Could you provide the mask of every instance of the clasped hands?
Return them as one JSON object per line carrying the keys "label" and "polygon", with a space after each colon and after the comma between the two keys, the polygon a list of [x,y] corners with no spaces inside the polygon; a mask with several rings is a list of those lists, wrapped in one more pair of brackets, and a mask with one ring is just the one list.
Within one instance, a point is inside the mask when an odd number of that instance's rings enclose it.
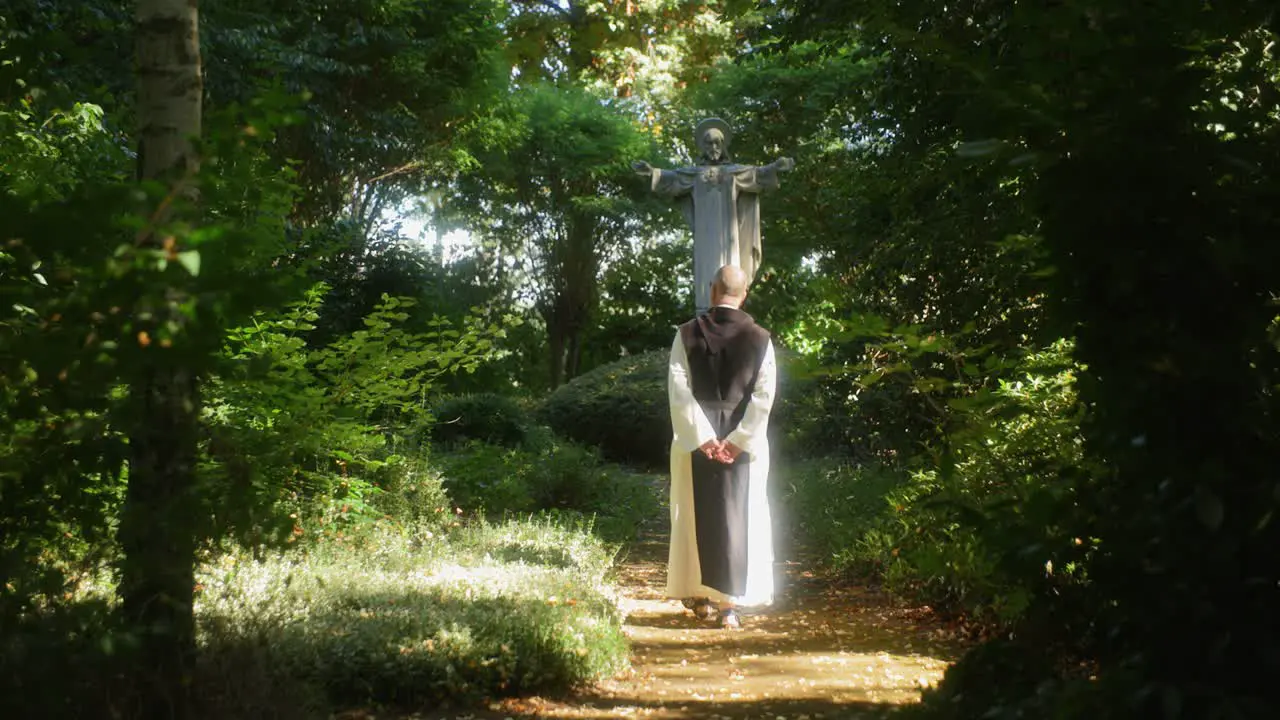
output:
{"label": "clasped hands", "polygon": [[732,464],[743,450],[728,440],[709,440],[701,445],[699,449],[708,459],[717,461],[726,464]]}

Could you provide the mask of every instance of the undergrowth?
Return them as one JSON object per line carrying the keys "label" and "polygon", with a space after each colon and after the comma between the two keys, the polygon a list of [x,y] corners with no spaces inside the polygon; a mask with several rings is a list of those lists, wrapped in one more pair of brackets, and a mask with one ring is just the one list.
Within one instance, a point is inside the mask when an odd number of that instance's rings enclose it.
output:
{"label": "undergrowth", "polygon": [[441,472],[443,487],[459,508],[498,518],[513,514],[537,513],[563,518],[590,519],[596,532],[608,540],[622,542],[634,539],[642,525],[662,513],[652,476],[603,461],[595,449],[547,435],[520,448],[507,448],[484,442],[474,441],[432,459]]}
{"label": "undergrowth", "polygon": [[817,458],[801,463],[791,472],[789,500],[807,541],[821,553],[831,571],[882,584],[890,593],[914,602],[924,602],[990,628],[1009,628],[1025,616],[1033,591],[1043,586],[1066,587],[1083,581],[1075,555],[1089,549],[1087,540],[1066,534],[1059,521],[1072,499],[1073,478],[1086,471],[1082,464],[1074,383],[1075,369],[1068,360],[1069,343],[1059,342],[1042,352],[1029,354],[1015,376],[967,399],[953,401],[954,428],[946,442],[909,461],[873,460],[858,462],[848,458]]}
{"label": "undergrowth", "polygon": [[247,646],[261,647],[278,673],[320,686],[334,704],[371,702],[418,705],[452,699],[564,690],[623,668],[627,649],[620,629],[621,619],[606,579],[613,553],[587,533],[543,521],[480,525],[444,537],[414,538],[387,534],[368,550],[354,550],[327,544],[296,558],[284,554],[259,562],[243,555],[229,555],[205,570],[199,611],[204,652],[212,656]]}
{"label": "undergrowth", "polygon": [[[561,692],[620,671],[627,665],[627,648],[610,576],[615,551],[584,526],[543,519],[479,522],[442,532],[425,529],[403,533],[387,523],[341,542],[329,539],[255,559],[248,551],[233,551],[211,560],[200,571],[197,606],[200,658],[194,684],[203,717],[325,717],[337,707],[375,705],[412,708],[515,694]],[[85,717],[105,707],[121,708],[120,699],[129,695],[110,668],[130,651],[131,640],[115,623],[109,584],[99,584],[80,602],[5,639],[2,657],[11,691],[27,686],[27,697],[60,697],[64,705],[39,707],[40,717]],[[31,716],[20,694],[6,693],[7,716]],[[59,684],[60,694],[52,695],[30,682]],[[74,637],[76,653],[66,653],[66,637]],[[39,672],[19,672],[24,665]]]}

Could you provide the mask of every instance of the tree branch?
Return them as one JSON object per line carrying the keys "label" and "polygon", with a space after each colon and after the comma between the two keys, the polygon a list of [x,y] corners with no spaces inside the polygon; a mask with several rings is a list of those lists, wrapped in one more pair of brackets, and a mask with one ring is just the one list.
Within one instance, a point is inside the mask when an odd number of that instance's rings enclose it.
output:
{"label": "tree branch", "polygon": [[370,179],[365,182],[366,185],[371,185],[380,181],[399,174],[410,172],[423,166],[423,161],[413,161],[406,164],[390,170],[384,173]]}

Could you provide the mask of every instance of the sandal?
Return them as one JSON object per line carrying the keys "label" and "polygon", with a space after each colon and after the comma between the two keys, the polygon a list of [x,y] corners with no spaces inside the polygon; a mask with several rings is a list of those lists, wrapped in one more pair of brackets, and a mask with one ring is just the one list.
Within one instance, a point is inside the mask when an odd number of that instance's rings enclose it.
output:
{"label": "sandal", "polygon": [[694,610],[695,614],[700,620],[707,621],[714,619],[716,616],[716,608],[708,599]]}
{"label": "sandal", "polygon": [[719,617],[718,624],[721,629],[734,630],[738,630],[742,629],[742,624],[738,613],[734,609],[731,608],[719,611]]}
{"label": "sandal", "polygon": [[711,620],[715,615],[715,609],[708,598],[685,598],[681,601],[685,608],[691,610],[695,616],[700,620]]}

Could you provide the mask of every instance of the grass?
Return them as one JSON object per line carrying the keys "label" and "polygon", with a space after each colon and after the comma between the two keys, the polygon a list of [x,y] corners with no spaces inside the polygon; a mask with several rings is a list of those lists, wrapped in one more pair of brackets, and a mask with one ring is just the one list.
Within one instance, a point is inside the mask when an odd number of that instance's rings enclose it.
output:
{"label": "grass", "polygon": [[337,704],[371,702],[421,706],[443,700],[566,690],[624,669],[628,649],[620,629],[621,619],[607,575],[612,563],[612,551],[582,528],[566,528],[550,522],[512,521],[498,525],[478,525],[421,541],[388,533],[379,539],[372,552],[328,545],[315,548],[300,558],[283,555],[258,562],[244,555],[228,555],[204,573],[198,613],[203,651],[212,655],[249,646],[262,647],[276,673],[322,688],[329,701]]}
{"label": "grass", "polygon": [[[529,693],[556,694],[624,670],[629,652],[611,578],[615,549],[597,537],[587,524],[528,518],[491,524],[479,522],[440,532],[403,532],[389,522],[341,542],[329,540],[256,559],[246,550],[221,555],[200,569],[196,612],[200,652],[193,688],[201,718],[324,718],[338,708],[356,705],[414,708]],[[6,634],[0,644],[0,716],[50,718],[128,715],[130,692],[118,670],[132,642],[119,630],[111,605],[111,587],[101,584],[81,601],[43,618],[31,617],[21,633]]]}
{"label": "grass", "polygon": [[[201,718],[319,718],[348,706],[417,708],[519,694],[557,694],[624,670],[629,654],[611,575],[617,544],[635,537],[641,526],[662,514],[654,477],[603,462],[598,453],[534,427],[521,447],[510,448],[474,441],[418,458],[431,472],[373,477],[373,500],[359,505],[348,497],[329,507],[318,501],[287,550],[233,549],[207,555],[198,575],[196,614],[199,652],[191,689]],[[0,626],[0,717],[68,718],[134,715],[136,693],[127,667],[140,642],[120,625],[113,573],[105,566],[64,598]]]}

